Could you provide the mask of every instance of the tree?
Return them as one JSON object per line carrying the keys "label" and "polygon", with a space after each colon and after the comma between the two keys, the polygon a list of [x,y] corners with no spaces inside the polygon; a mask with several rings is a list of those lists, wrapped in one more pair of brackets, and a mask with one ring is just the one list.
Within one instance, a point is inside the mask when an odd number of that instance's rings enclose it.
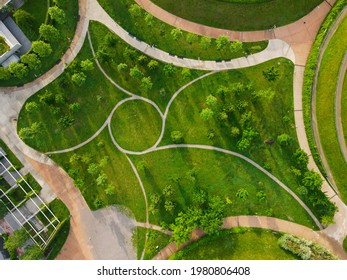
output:
{"label": "tree", "polygon": [[25,27],[25,29],[28,29],[33,28],[33,27],[35,20],[33,16],[29,13],[21,9],[19,9],[15,11],[13,15],[14,18],[16,23],[21,27]]}
{"label": "tree", "polygon": [[163,190],[163,192],[162,190],[164,196],[168,198],[172,196],[174,193],[174,189],[171,185],[167,185]]}
{"label": "tree", "polygon": [[32,50],[41,57],[45,57],[49,56],[52,52],[52,48],[51,48],[50,44],[46,43],[42,41],[34,41],[32,44]]}
{"label": "tree", "polygon": [[209,94],[206,98],[206,104],[211,107],[212,107],[212,108],[216,106],[217,102],[218,101],[216,97],[210,94],[210,96]]}
{"label": "tree", "polygon": [[127,67],[127,64],[123,63],[121,63],[117,65],[117,69],[120,73],[121,72],[127,69],[128,65]]}
{"label": "tree", "polygon": [[115,194],[115,187],[113,185],[109,184],[105,190],[106,195],[107,195],[111,196]]}
{"label": "tree", "polygon": [[35,111],[37,111],[39,106],[38,105],[35,101],[31,101],[33,102],[27,102],[25,106],[25,110],[29,113],[31,113]]}
{"label": "tree", "polygon": [[141,85],[143,89],[147,91],[148,90],[150,90],[153,86],[153,82],[152,84],[151,77],[149,76],[147,77],[143,77],[141,80]]}
{"label": "tree", "polygon": [[134,66],[134,67],[130,69],[130,76],[133,78],[138,79],[140,80],[144,75],[138,67],[139,66]]}
{"label": "tree", "polygon": [[309,190],[314,191],[320,190],[322,185],[323,181],[319,174],[312,170],[307,172],[306,172],[302,181],[304,187],[308,188]]}
{"label": "tree", "polygon": [[25,250],[25,251],[22,256],[21,254],[20,260],[41,260],[44,258],[44,254],[40,247],[39,246],[35,244],[36,245],[28,246]]}
{"label": "tree", "polygon": [[200,207],[207,201],[207,193],[201,189],[197,189],[193,194],[192,199],[193,205]]}
{"label": "tree", "polygon": [[28,69],[34,70],[38,70],[41,66],[41,62],[39,58],[38,58],[36,54],[32,53],[28,53],[21,56],[21,62],[25,64],[30,68]]}
{"label": "tree", "polygon": [[183,136],[182,132],[178,131],[172,131],[171,134],[171,138],[172,142],[177,143],[181,143],[183,138]]}
{"label": "tree", "polygon": [[275,81],[279,76],[279,70],[273,66],[271,67],[266,70],[262,72],[264,77],[269,81]]}
{"label": "tree", "polygon": [[249,194],[247,190],[243,188],[241,188],[237,191],[236,196],[236,197],[244,201],[248,198]]}
{"label": "tree", "polygon": [[236,127],[232,127],[231,129],[231,133],[230,131],[232,137],[235,138],[237,138],[240,134],[240,129]]}
{"label": "tree", "polygon": [[29,139],[33,139],[36,135],[40,133],[43,127],[43,124],[40,122],[35,122],[29,127],[24,127],[19,130],[19,137],[23,140]]}
{"label": "tree", "polygon": [[152,17],[154,16],[148,13],[147,12],[144,19],[146,23],[148,26],[152,26],[153,20],[154,17]]}
{"label": "tree", "polygon": [[80,107],[80,103],[76,102],[74,103],[73,103],[69,105],[69,109],[74,113],[78,113],[76,112],[80,111],[81,105]]}
{"label": "tree", "polygon": [[58,23],[59,24],[64,24],[66,21],[66,15],[64,11],[57,6],[53,6],[48,9],[48,13],[51,19]]}
{"label": "tree", "polygon": [[22,247],[29,237],[28,233],[26,232],[24,228],[19,229],[21,230],[15,230],[12,235],[8,236],[7,240],[4,241],[4,248],[8,250],[12,259],[14,259],[16,256],[16,249]]}
{"label": "tree", "polygon": [[175,29],[172,29],[170,33],[172,37],[175,41],[177,41],[183,37],[183,31],[182,33],[181,29],[177,28],[173,28]]}
{"label": "tree", "polygon": [[176,68],[171,64],[167,64],[163,67],[163,71],[166,76],[170,76],[176,72]]}
{"label": "tree", "polygon": [[80,63],[82,71],[92,71],[94,68],[94,64],[91,60],[87,59],[82,61],[80,62],[82,63]]}
{"label": "tree", "polygon": [[57,42],[60,37],[60,35],[59,30],[58,30],[54,27],[52,25],[42,24],[39,29],[39,34],[46,40],[50,42]]}
{"label": "tree", "polygon": [[96,182],[98,186],[105,186],[107,182],[108,179],[106,174],[103,172],[101,172],[98,177],[97,176]]}
{"label": "tree", "polygon": [[277,137],[277,141],[281,144],[279,145],[285,146],[289,145],[291,141],[291,137],[287,134],[286,135],[285,133],[280,135]]}
{"label": "tree", "polygon": [[204,121],[208,121],[209,120],[213,117],[214,113],[210,108],[206,108],[202,110],[200,114],[200,116]]}
{"label": "tree", "polygon": [[85,83],[87,77],[86,76],[83,72],[78,72],[80,73],[76,73],[71,76],[72,83],[73,81],[76,85],[81,86]]}
{"label": "tree", "polygon": [[133,17],[137,17],[141,16],[142,10],[140,6],[136,4],[132,4],[129,8],[128,10],[131,16]]}
{"label": "tree", "polygon": [[147,63],[147,67],[151,70],[156,70],[154,69],[158,68],[159,64],[156,60],[150,60],[148,64]]}
{"label": "tree", "polygon": [[12,77],[11,73],[8,68],[0,67],[0,80],[8,80]]}
{"label": "tree", "polygon": [[302,171],[303,171],[307,170],[307,166],[309,161],[309,157],[308,156],[303,150],[299,149],[297,149],[295,153],[293,154],[293,158],[292,156],[295,166],[297,167]]}
{"label": "tree", "polygon": [[173,212],[174,208],[175,208],[175,204],[170,200],[166,200],[164,204],[164,207],[167,212]]}
{"label": "tree", "polygon": [[99,173],[100,169],[99,170],[99,165],[95,163],[91,163],[88,167],[87,172],[92,175],[95,176]]}
{"label": "tree", "polygon": [[107,166],[107,165],[109,162],[110,158],[108,156],[104,156],[99,162],[99,167],[101,168]]}
{"label": "tree", "polygon": [[28,75],[29,71],[27,66],[22,63],[15,62],[11,62],[8,68],[9,70],[16,78],[21,79]]}
{"label": "tree", "polygon": [[243,46],[242,42],[241,42],[237,40],[236,40],[232,42],[231,41],[230,47],[230,51],[233,52],[238,52],[242,50]]}
{"label": "tree", "polygon": [[199,40],[199,36],[196,34],[192,33],[188,33],[186,37],[186,41],[190,44],[197,42]]}
{"label": "tree", "polygon": [[222,50],[226,48],[230,43],[229,37],[225,35],[220,35],[216,40],[217,49],[220,50]]}
{"label": "tree", "polygon": [[137,163],[137,167],[136,165],[138,171],[146,171],[148,169],[148,165],[146,161],[145,160],[141,160]]}
{"label": "tree", "polygon": [[191,78],[191,70],[188,68],[183,68],[181,72],[181,74],[183,77],[183,78],[187,79]]}
{"label": "tree", "polygon": [[212,39],[209,37],[203,36],[202,38],[201,36],[200,45],[203,49],[208,49],[210,47]]}

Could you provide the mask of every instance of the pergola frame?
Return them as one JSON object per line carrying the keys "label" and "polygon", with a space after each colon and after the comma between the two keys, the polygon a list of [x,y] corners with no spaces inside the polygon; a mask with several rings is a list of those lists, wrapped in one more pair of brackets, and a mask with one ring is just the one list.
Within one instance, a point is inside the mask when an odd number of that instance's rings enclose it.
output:
{"label": "pergola frame", "polygon": [[[41,248],[45,248],[54,235],[58,228],[60,223],[60,221],[43,201],[39,195],[33,189],[7,158],[4,153],[0,149],[0,159],[4,158],[10,166],[6,167],[1,161],[0,164],[5,170],[0,174],[2,176],[6,173],[10,175],[11,177],[16,183],[4,192],[1,188],[0,191],[0,199],[6,198],[10,203],[12,207],[11,208],[5,205],[9,213],[11,213],[13,217],[18,224],[25,229],[33,241]],[[18,187],[27,195],[31,193],[29,199],[25,199],[16,205],[8,195],[10,191]],[[30,217],[26,218],[19,208],[29,200],[37,209]],[[39,230],[29,221],[36,217],[40,213],[44,216],[48,223],[49,224],[41,222],[43,224],[43,228]],[[53,227],[53,232],[46,238],[40,234],[47,231],[49,227]],[[49,219],[43,210],[47,210],[52,216],[52,219]],[[11,174],[10,170],[15,172],[19,176],[18,180]],[[23,182],[28,187],[30,191],[28,192],[22,187]],[[38,205],[32,197],[33,196],[42,204]],[[18,213],[23,220],[22,222],[14,213]],[[29,229],[23,226],[29,225]],[[37,217],[38,223],[40,221]]]}

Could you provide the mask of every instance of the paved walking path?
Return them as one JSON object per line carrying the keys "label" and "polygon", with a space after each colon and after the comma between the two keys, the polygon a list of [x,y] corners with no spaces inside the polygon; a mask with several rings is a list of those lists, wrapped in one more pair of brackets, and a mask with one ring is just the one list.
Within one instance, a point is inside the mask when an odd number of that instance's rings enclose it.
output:
{"label": "paved walking path", "polygon": [[[340,244],[338,242],[321,231],[318,232],[304,226],[298,224],[272,217],[258,216],[232,216],[224,219],[223,229],[229,229],[237,227],[262,228],[284,233],[288,233],[301,238],[312,241],[321,245],[328,249],[341,259],[346,260],[347,256]],[[165,260],[178,251],[188,246],[188,245],[206,235],[201,229],[193,231],[191,240],[177,247],[175,243],[171,243],[161,250],[153,259],[156,260]]]}
{"label": "paved walking path", "polygon": [[342,153],[346,163],[347,165],[347,147],[344,135],[343,127],[342,122],[342,115],[341,108],[342,104],[343,86],[345,81],[345,77],[347,70],[347,52],[346,52],[340,67],[337,85],[336,91],[335,104],[335,124],[339,143],[340,149]]}
{"label": "paved walking path", "polygon": [[253,42],[265,40],[278,39],[282,40],[288,43],[295,52],[297,64],[304,65],[308,56],[311,45],[322,22],[336,0],[322,1],[322,3],[306,16],[291,24],[273,29],[258,31],[242,32],[216,28],[211,27],[189,21],[176,16],[164,10],[149,0],[134,0],[149,13],[161,20],[171,25],[186,31],[198,34],[204,36],[208,36],[216,38],[221,35],[227,35],[232,40],[236,40],[248,42]]}

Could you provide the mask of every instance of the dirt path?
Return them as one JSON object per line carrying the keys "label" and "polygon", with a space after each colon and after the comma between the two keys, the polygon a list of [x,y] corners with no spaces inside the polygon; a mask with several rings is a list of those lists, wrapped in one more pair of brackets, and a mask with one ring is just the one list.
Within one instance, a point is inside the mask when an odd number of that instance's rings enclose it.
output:
{"label": "dirt path", "polygon": [[[327,235],[323,232],[316,232],[311,229],[301,225],[287,221],[271,217],[259,216],[236,216],[234,217],[228,217],[224,219],[223,229],[230,229],[234,227],[245,227],[269,229],[275,231],[292,234],[292,235],[312,241],[321,245],[328,249],[341,259],[346,260],[347,256],[342,247],[337,241]],[[161,250],[153,259],[156,260],[163,260],[167,259],[173,254],[186,247],[195,241],[206,235],[202,230],[198,229],[193,231],[191,240],[177,247],[175,243],[171,243]]]}

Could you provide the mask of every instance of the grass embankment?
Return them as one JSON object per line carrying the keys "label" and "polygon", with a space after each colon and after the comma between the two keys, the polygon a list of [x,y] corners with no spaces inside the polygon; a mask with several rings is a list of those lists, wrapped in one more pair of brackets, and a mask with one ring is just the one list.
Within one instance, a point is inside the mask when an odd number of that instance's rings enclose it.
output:
{"label": "grass embankment", "polygon": [[343,200],[347,202],[347,179],[345,175],[347,172],[347,165],[342,154],[338,141],[335,123],[335,99],[337,83],[337,79],[342,61],[346,51],[347,45],[347,17],[345,17],[328,44],[323,56],[319,71],[316,92],[316,107],[319,135],[324,154],[327,160],[333,176]]}
{"label": "grass embankment", "polygon": [[[139,171],[145,188],[149,203],[152,204],[152,197],[155,193],[161,197],[156,210],[149,217],[151,223],[158,224],[163,221],[170,224],[180,211],[184,211],[193,204],[192,200],[195,193],[202,189],[210,197],[218,195],[225,201],[226,207],[223,216],[246,215],[259,215],[272,216],[296,222],[314,228],[314,223],[303,208],[284,190],[263,173],[243,160],[223,153],[204,150],[183,148],[185,149],[171,149],[153,152],[139,156],[131,156],[136,166],[140,166],[143,161],[147,168]],[[167,198],[163,193],[163,189],[170,185],[173,189],[173,194]],[[245,189],[249,194],[244,199],[237,197],[238,189]],[[167,200],[173,202],[174,207],[171,211],[167,211],[164,206]],[[259,196],[259,191],[264,193],[263,199]]]}
{"label": "grass embankment", "polygon": [[[126,95],[118,90],[107,80],[94,63],[94,70],[86,72],[87,78],[85,83],[81,86],[77,86],[71,81],[71,77],[78,67],[79,63],[86,59],[93,59],[88,40],[86,40],[74,63],[60,76],[53,82],[28,99],[20,113],[18,121],[18,131],[26,127],[31,127],[33,123],[37,122],[42,124],[43,128],[30,139],[25,139],[26,143],[32,147],[43,152],[58,150],[74,146],[84,141],[93,135],[103,124],[115,105]],[[39,106],[31,112],[26,109],[27,104],[33,102]],[[79,104],[79,110],[72,110],[70,106],[77,103]],[[69,127],[67,121],[67,117],[72,123]]]}
{"label": "grass embankment", "polygon": [[[140,8],[133,12],[129,12],[129,8],[136,3],[134,0],[98,0],[102,6],[115,21],[131,34],[145,42],[171,54],[184,57],[205,60],[226,60],[239,57],[244,55],[258,52],[262,50],[267,46],[267,42],[248,43],[244,43],[241,51],[234,52],[227,48],[221,51],[217,49],[216,41],[213,39],[209,45],[201,44],[202,36],[196,36],[184,31],[183,30],[176,40],[171,32],[175,28],[153,17]],[[183,1],[174,1],[175,5],[181,5]],[[200,7],[195,7],[189,9],[193,12]],[[203,5],[203,1],[199,1],[198,6]]]}
{"label": "grass embankment", "polygon": [[274,25],[281,26],[294,22],[307,14],[323,1],[319,0],[296,0],[288,1],[284,0],[262,1],[237,1],[197,0],[174,1],[166,0],[151,0],[156,4],[171,13],[188,20],[202,24],[214,27],[232,30],[248,31],[253,30],[260,30],[272,28]]}
{"label": "grass embankment", "polygon": [[[57,64],[70,45],[71,41],[74,36],[77,23],[78,13],[78,0],[66,0],[61,2],[60,8],[63,9],[66,15],[66,22],[63,24],[52,24],[59,32],[59,40],[51,44],[52,52],[48,57],[40,58],[41,62],[41,67],[37,70],[30,70],[27,76],[21,79],[13,77],[8,80],[0,80],[0,86],[10,86],[21,85],[32,81],[48,71],[56,64]],[[23,30],[30,39],[37,40],[38,38],[38,29],[41,24],[44,23],[47,15],[47,1],[39,0],[41,1],[31,0],[25,4],[24,9],[32,14],[34,21],[34,25],[31,29],[24,26]],[[46,23],[51,24],[50,18]]]}
{"label": "grass embankment", "polygon": [[341,112],[342,123],[344,135],[344,137],[347,144],[347,72],[344,79],[343,91],[342,92],[342,99],[341,101],[342,105]]}
{"label": "grass embankment", "polygon": [[129,101],[121,105],[115,112],[112,118],[111,126],[113,135],[118,144],[124,149],[132,151],[142,151],[151,147],[154,145],[159,137],[161,130],[161,117],[155,108],[150,104],[140,100],[132,100],[134,101]]}
{"label": "grass embankment", "polygon": [[321,161],[313,136],[311,120],[312,102],[312,89],[313,85],[319,57],[321,47],[329,31],[342,10],[344,9],[347,3],[347,0],[337,0],[337,1],[331,10],[322,24],[317,35],[310,52],[306,65],[304,77],[303,92],[303,110],[305,127],[306,131],[307,139],[309,143],[311,152],[314,159],[322,174],[326,177],[326,173],[322,165]]}
{"label": "grass embankment", "polygon": [[275,232],[268,230],[245,228],[237,228],[230,230],[225,230],[216,235],[208,236],[204,237],[173,255],[170,259],[183,260],[293,260],[297,259],[294,255],[281,249],[277,242],[282,235],[281,233]]}

